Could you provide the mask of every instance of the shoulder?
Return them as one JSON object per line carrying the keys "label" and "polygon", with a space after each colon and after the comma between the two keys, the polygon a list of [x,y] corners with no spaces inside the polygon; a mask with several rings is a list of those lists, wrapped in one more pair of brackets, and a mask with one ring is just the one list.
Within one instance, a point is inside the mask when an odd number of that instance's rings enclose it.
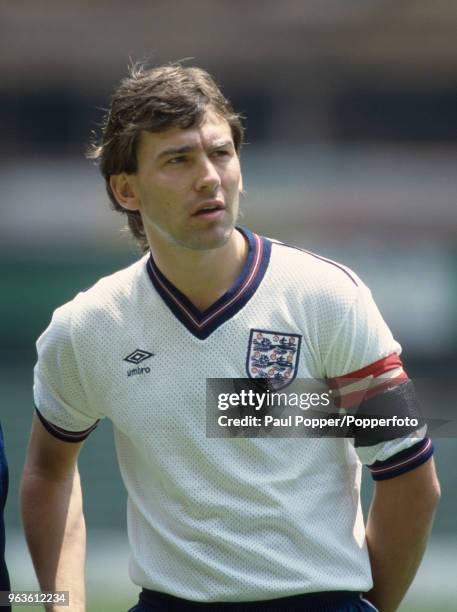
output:
{"label": "shoulder", "polygon": [[42,342],[44,337],[66,339],[72,341],[75,334],[78,336],[102,333],[106,323],[122,325],[124,319],[129,316],[132,307],[139,298],[139,293],[144,286],[146,277],[145,270],[147,255],[127,267],[100,279],[92,286],[80,292],[71,300],[59,307],[54,311],[50,325],[40,338],[38,343]]}
{"label": "shoulder", "polygon": [[272,244],[272,248],[279,258],[300,264],[300,269],[305,275],[316,274],[325,282],[339,282],[357,287],[362,284],[356,273],[347,266],[341,263],[324,256],[294,245],[269,238],[268,239]]}
{"label": "shoulder", "polygon": [[272,275],[292,292],[301,295],[309,306],[313,304],[320,309],[333,305],[339,308],[350,308],[361,292],[366,291],[366,286],[352,269],[341,263],[304,249],[268,238],[272,244],[272,250],[270,263]]}
{"label": "shoulder", "polygon": [[324,377],[334,377],[358,370],[392,353],[401,351],[401,347],[395,342],[374,301],[369,289],[351,269],[343,264],[314,253],[272,240],[271,272],[270,281],[271,292],[280,292],[286,295],[284,309],[298,321],[314,354]]}
{"label": "shoulder", "polygon": [[145,278],[145,268],[148,255],[138,260],[129,266],[113,273],[100,279],[92,286],[79,293],[69,302],[62,307],[72,311],[73,318],[80,316],[93,315],[109,315],[116,316],[124,306],[132,303],[136,297],[136,293],[139,289],[142,282]]}

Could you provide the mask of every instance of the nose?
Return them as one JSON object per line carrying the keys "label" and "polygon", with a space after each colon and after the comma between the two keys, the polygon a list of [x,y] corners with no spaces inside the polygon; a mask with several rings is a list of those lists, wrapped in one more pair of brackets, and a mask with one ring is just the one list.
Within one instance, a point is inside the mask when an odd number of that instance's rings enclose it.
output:
{"label": "nose", "polygon": [[215,193],[221,184],[221,179],[216,167],[211,160],[211,159],[205,156],[198,165],[198,171],[196,181],[196,187],[197,191],[204,191],[212,194]]}

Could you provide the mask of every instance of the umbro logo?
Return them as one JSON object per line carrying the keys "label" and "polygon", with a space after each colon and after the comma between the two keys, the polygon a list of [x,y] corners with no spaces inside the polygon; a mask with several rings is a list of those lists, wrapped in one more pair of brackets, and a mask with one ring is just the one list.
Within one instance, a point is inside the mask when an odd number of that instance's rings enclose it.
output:
{"label": "umbro logo", "polygon": [[[129,363],[131,363],[137,366],[144,361],[154,356],[154,354],[140,349],[136,349],[136,350],[123,359]],[[147,366],[145,367],[136,367],[131,369],[127,371],[127,376],[131,376],[145,374],[149,374],[152,370]]]}
{"label": "umbro logo", "polygon": [[140,349],[136,349],[136,350],[123,359],[125,360],[124,361],[137,365],[146,360],[154,356],[154,354]]}

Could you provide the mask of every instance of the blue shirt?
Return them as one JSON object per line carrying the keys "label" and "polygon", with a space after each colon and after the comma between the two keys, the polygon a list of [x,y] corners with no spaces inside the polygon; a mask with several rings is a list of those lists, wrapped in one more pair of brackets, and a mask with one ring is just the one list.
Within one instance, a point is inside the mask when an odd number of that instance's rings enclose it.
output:
{"label": "blue shirt", "polygon": [[4,556],[5,550],[5,534],[3,512],[6,500],[8,488],[8,471],[4,446],[2,430],[0,424],[0,591],[10,591],[10,584]]}

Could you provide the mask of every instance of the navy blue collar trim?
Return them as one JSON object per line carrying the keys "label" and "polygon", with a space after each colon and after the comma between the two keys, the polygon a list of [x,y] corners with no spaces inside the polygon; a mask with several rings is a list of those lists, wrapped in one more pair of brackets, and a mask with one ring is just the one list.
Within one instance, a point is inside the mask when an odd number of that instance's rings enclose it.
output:
{"label": "navy blue collar trim", "polygon": [[245,228],[238,228],[248,240],[249,249],[247,258],[240,275],[236,282],[226,293],[207,309],[203,311],[198,310],[185,295],[178,290],[158,269],[151,255],[147,262],[147,272],[155,288],[172,312],[191,333],[200,339],[205,339],[221,325],[242,309],[254,294],[263,279],[269,262],[271,251],[271,245],[270,241],[251,232]]}

